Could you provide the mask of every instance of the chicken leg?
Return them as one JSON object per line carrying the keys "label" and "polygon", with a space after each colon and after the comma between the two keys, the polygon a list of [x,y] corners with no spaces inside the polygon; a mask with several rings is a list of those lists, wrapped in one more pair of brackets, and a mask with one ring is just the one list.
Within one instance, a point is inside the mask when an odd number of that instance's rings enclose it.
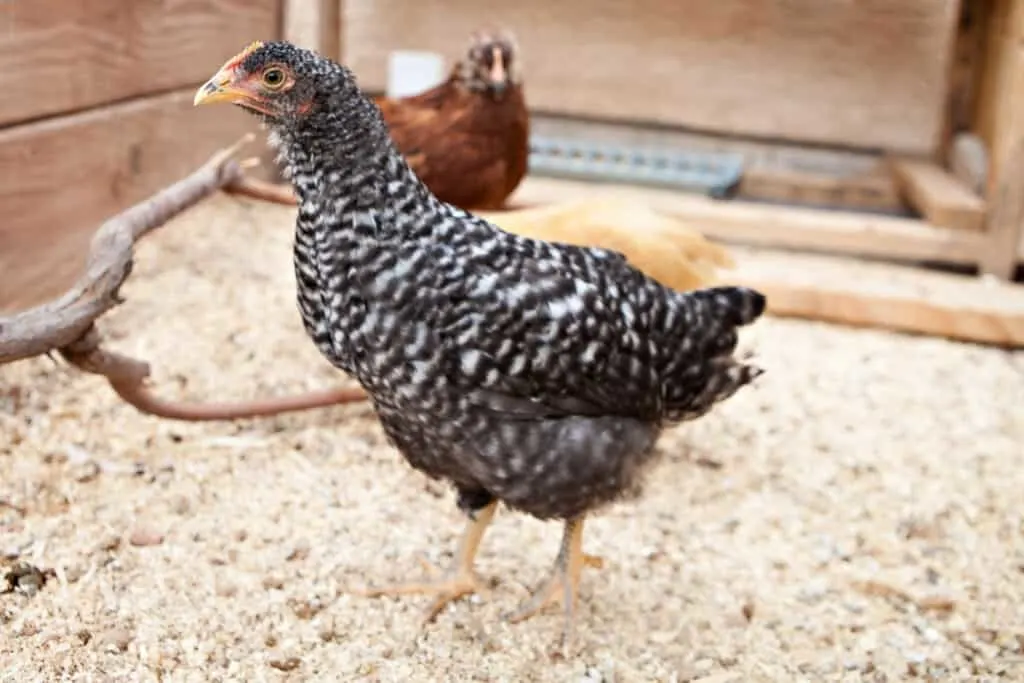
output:
{"label": "chicken leg", "polygon": [[421,560],[428,574],[433,574],[436,579],[397,584],[375,588],[357,589],[353,593],[369,597],[388,595],[424,594],[434,594],[435,598],[428,606],[423,617],[423,624],[430,623],[446,605],[463,596],[477,592],[482,588],[473,568],[479,544],[497,509],[497,501],[492,501],[484,507],[471,513],[451,564],[443,571],[425,559]]}
{"label": "chicken leg", "polygon": [[582,553],[583,517],[566,521],[558,555],[549,576],[530,598],[504,617],[513,623],[529,618],[551,603],[561,602],[564,612],[564,622],[561,643],[563,650],[568,650],[572,645],[579,581],[583,566],[599,568],[603,565],[601,558]]}

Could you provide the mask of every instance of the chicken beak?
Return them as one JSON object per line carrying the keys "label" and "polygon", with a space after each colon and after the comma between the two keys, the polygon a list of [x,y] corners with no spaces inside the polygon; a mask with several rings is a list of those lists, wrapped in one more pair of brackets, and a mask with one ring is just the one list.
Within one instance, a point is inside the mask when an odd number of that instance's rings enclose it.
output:
{"label": "chicken beak", "polygon": [[490,86],[495,93],[500,94],[504,91],[507,84],[507,74],[501,50],[495,47],[492,52],[492,65],[488,75]]}
{"label": "chicken beak", "polygon": [[197,90],[193,102],[194,106],[222,102],[235,103],[249,98],[251,94],[233,84],[233,72],[221,70]]}
{"label": "chicken beak", "polygon": [[238,54],[224,63],[217,73],[197,90],[193,102],[194,106],[221,102],[238,103],[252,99],[252,94],[236,83],[237,75],[237,68],[250,53],[264,44],[259,41],[254,41]]}

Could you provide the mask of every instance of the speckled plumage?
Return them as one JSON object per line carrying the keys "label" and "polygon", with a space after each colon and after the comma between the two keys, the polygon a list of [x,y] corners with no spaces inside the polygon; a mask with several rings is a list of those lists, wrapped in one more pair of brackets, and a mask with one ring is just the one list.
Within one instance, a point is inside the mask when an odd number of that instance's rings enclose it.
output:
{"label": "speckled plumage", "polygon": [[663,287],[628,265],[620,254],[521,238],[434,198],[393,147],[377,108],[361,94],[347,69],[286,44],[268,43],[247,57],[241,67],[252,71],[273,60],[288,63],[305,84],[293,96],[311,98],[311,107],[298,116],[265,119],[299,199],[294,252],[299,308],[307,332],[327,359],[359,381],[369,394],[386,433],[410,464],[428,475],[454,482],[464,508],[479,509],[494,499],[539,518],[575,518],[635,488],[663,426],[701,416],[761,372],[733,358],[737,327],[755,320],[764,309],[764,297],[752,290],[725,287],[684,294]]}

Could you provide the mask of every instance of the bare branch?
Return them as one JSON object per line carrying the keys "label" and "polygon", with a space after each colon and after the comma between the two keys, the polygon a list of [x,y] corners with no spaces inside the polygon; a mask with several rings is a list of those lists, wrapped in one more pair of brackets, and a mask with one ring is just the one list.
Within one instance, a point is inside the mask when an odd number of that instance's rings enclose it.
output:
{"label": "bare branch", "polygon": [[290,185],[265,181],[246,175],[242,175],[225,188],[227,192],[274,203],[290,206],[296,206],[296,198]]}
{"label": "bare branch", "polygon": [[145,384],[150,374],[150,366],[146,363],[102,348],[99,334],[92,328],[79,339],[61,349],[61,354],[67,361],[85,372],[104,375],[116,393],[125,401],[142,412],[162,418],[189,421],[233,420],[260,417],[360,401],[367,397],[358,387],[340,388],[294,396],[233,403],[206,403],[200,404],[166,401],[152,394]]}

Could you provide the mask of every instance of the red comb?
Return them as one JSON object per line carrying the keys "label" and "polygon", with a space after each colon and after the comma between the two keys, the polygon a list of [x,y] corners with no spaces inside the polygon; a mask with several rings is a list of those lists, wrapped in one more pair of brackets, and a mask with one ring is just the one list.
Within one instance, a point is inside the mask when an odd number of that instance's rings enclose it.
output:
{"label": "red comb", "polygon": [[263,45],[263,41],[254,41],[238,54],[230,59],[223,65],[222,70],[230,70],[236,67],[251,53]]}

